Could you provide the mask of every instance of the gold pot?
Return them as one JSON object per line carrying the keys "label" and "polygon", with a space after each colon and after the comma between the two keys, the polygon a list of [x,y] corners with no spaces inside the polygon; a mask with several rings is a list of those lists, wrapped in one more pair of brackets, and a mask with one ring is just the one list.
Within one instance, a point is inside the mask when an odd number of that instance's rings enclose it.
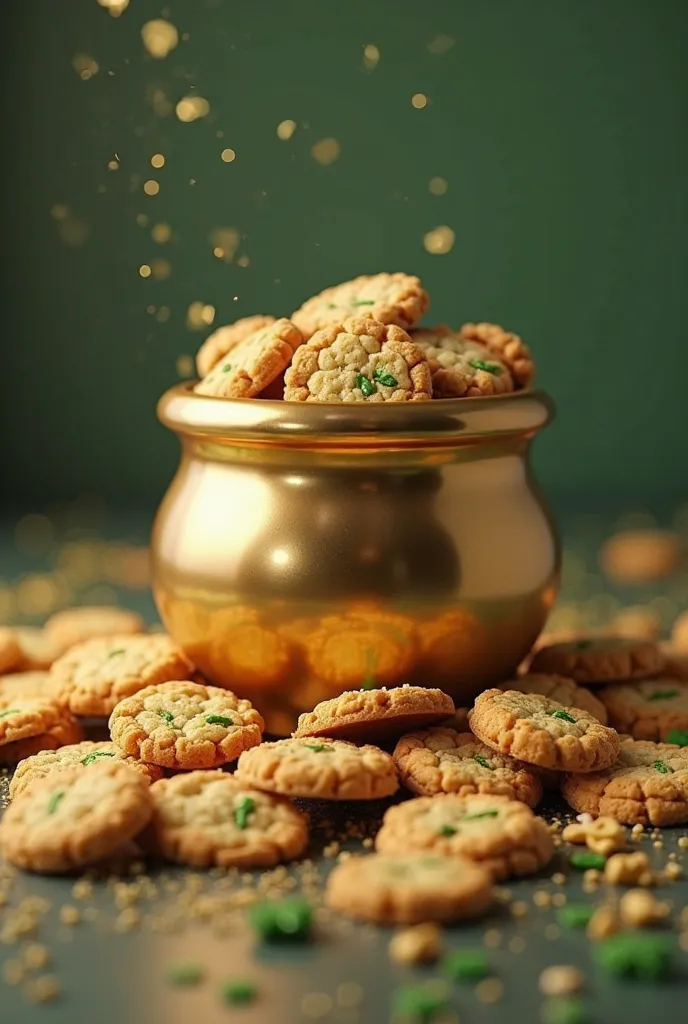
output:
{"label": "gold pot", "polygon": [[158,405],[159,418],[181,438],[182,462],[158,513],[152,538],[155,595],[165,627],[208,679],[250,698],[265,716],[270,732],[288,733],[301,712],[346,689],[408,682],[442,686],[461,706],[485,686],[512,673],[539,634],[556,596],[560,551],[551,519],[531,473],[528,456],[532,437],[553,418],[553,404],[543,393],[526,391],[497,397],[402,404],[313,404],[254,400],[234,401],[197,396],[186,383],[167,391]]}

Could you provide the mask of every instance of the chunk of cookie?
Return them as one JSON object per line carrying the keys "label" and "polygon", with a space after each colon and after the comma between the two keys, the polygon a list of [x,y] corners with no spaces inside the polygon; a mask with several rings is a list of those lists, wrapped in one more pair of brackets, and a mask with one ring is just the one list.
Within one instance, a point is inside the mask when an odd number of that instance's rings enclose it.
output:
{"label": "chunk of cookie", "polygon": [[460,330],[460,334],[463,339],[483,344],[508,367],[516,384],[521,387],[527,387],[532,381],[535,371],[535,366],[530,349],[523,342],[519,335],[505,330],[499,325],[485,322],[481,323],[465,323]]}
{"label": "chunk of cookie", "polygon": [[591,691],[579,686],[571,679],[561,676],[550,674],[527,673],[519,677],[510,680],[500,685],[500,689],[517,690],[524,693],[538,693],[566,707],[581,708],[596,718],[604,725],[608,724],[607,711],[604,705]]}
{"label": "chunk of cookie", "polygon": [[282,318],[249,334],[235,344],[230,350],[194,388],[195,393],[202,395],[234,399],[256,397],[282,373],[289,364],[295,351],[303,340],[301,333],[289,320]]}
{"label": "chunk of cookie", "polygon": [[47,640],[61,653],[76,645],[91,639],[103,638],[118,635],[143,633],[146,625],[139,615],[131,611],[114,606],[85,606],[66,609],[53,615],[46,623],[44,629]]}
{"label": "chunk of cookie", "polygon": [[237,320],[232,324],[219,327],[208,336],[200,347],[196,355],[196,365],[199,377],[203,378],[207,376],[225,356],[241,342],[251,335],[275,323],[275,317],[266,315],[254,315]]}
{"label": "chunk of cookie", "polygon": [[47,671],[26,671],[0,676],[0,703],[11,703],[15,697],[44,697],[46,684],[49,676]]}
{"label": "chunk of cookie", "polygon": [[410,332],[411,340],[424,352],[430,367],[434,398],[477,397],[508,393],[514,391],[514,383],[506,363],[499,359],[485,346],[477,342],[463,338],[460,333],[444,325],[433,328],[420,329]]}
{"label": "chunk of cookie", "polygon": [[145,688],[117,704],[109,720],[111,738],[125,754],[162,767],[190,769],[211,768],[233,761],[245,750],[260,743],[264,721],[248,700],[237,698],[231,691],[188,681],[172,681]]}
{"label": "chunk of cookie", "polygon": [[666,661],[664,672],[667,676],[684,682],[688,681],[688,651],[683,651],[678,649],[670,642],[662,642],[659,646]]}
{"label": "chunk of cookie", "polygon": [[53,641],[44,629],[29,627],[20,627],[13,630],[14,635],[21,651],[21,672],[48,670],[52,664],[63,651],[62,647]]}
{"label": "chunk of cookie", "polygon": [[58,702],[47,697],[26,697],[18,696],[10,702],[6,699],[0,700],[0,746],[31,737],[39,735],[70,716]]}
{"label": "chunk of cookie", "polygon": [[92,741],[74,742],[70,741],[69,745],[63,745],[58,749],[45,749],[21,760],[16,769],[10,782],[10,795],[13,799],[31,784],[57,772],[76,767],[89,768],[98,763],[123,763],[140,772],[150,781],[156,781],[162,777],[162,769],[152,764],[147,764],[125,754],[111,741],[96,742]]}
{"label": "chunk of cookie", "polygon": [[548,863],[554,852],[553,840],[544,820],[535,816],[526,804],[502,796],[484,795],[470,795],[462,797],[451,794],[431,797],[420,797],[392,807],[386,811],[375,844],[377,852],[392,855],[427,852],[434,855],[467,857],[481,865],[496,879],[532,874]]}
{"label": "chunk of cookie", "polygon": [[399,739],[393,754],[402,784],[415,793],[425,796],[432,796],[443,793],[454,793],[461,796],[477,793],[499,795],[524,802],[531,807],[536,806],[542,795],[542,785],[535,770],[523,763],[499,753],[482,743],[470,732],[460,733],[451,728],[439,727],[411,733]]}
{"label": "chunk of cookie", "polygon": [[417,660],[417,637],[412,622],[404,617],[390,614],[364,617],[356,615],[328,616],[323,619],[318,629],[310,633],[306,642],[306,661],[314,677],[330,687],[330,692],[339,693],[364,687],[400,685],[410,674]]}
{"label": "chunk of cookie", "polygon": [[562,771],[589,772],[609,767],[616,759],[619,749],[619,739],[615,730],[602,725],[597,719],[582,709],[564,706],[539,694],[507,690],[492,689],[484,692],[477,698],[469,716],[470,728],[478,738],[494,749],[540,767]]}
{"label": "chunk of cookie", "polygon": [[36,782],[25,790],[7,809],[0,825],[0,851],[10,863],[27,871],[46,873],[60,873],[95,863],[135,836],[147,822],[153,812],[148,783],[141,774],[120,763],[100,763],[86,773],[79,767],[71,768]]}
{"label": "chunk of cookie", "polygon": [[621,733],[627,734],[638,740],[672,741],[671,732],[676,731],[685,733],[688,741],[688,683],[661,676],[653,679],[614,684],[601,688],[598,692],[609,713],[610,723]]}
{"label": "chunk of cookie", "polygon": [[327,289],[306,301],[291,317],[306,339],[330,324],[354,317],[367,317],[385,324],[392,324],[405,329],[412,327],[423,315],[429,306],[429,297],[417,277],[401,273],[382,273],[371,276],[362,276]]}
{"label": "chunk of cookie", "polygon": [[556,674],[572,678],[579,683],[593,684],[654,676],[663,670],[665,660],[659,648],[654,642],[644,639],[633,639],[611,636],[595,636],[544,646],[537,650],[530,664],[530,670],[535,673]]}
{"label": "chunk of cookie", "polygon": [[219,771],[194,771],[157,782],[151,788],[154,815],[140,840],[145,848],[171,861],[197,867],[267,867],[296,858],[304,852],[308,841],[307,819],[286,799],[247,787],[235,777]]}
{"label": "chunk of cookie", "polygon": [[53,724],[40,733],[0,745],[0,765],[15,765],[24,760],[43,751],[54,751],[68,744],[77,743],[83,738],[83,731],[80,724],[76,718],[65,710],[62,716]]}
{"label": "chunk of cookie", "polygon": [[19,669],[22,663],[22,652],[15,634],[13,630],[4,627],[0,627],[0,673],[10,673]]}
{"label": "chunk of cookie", "polygon": [[315,333],[308,342],[297,350],[285,377],[285,400],[311,402],[400,402],[428,400],[433,393],[429,365],[421,349],[414,345],[406,332],[395,325],[387,326],[377,320],[352,318],[329,326]]}
{"label": "chunk of cookie", "polygon": [[347,742],[321,737],[313,740],[291,738],[263,744],[243,753],[239,759],[236,777],[246,785],[287,796],[335,800],[370,800],[392,795],[398,788],[397,773],[391,756],[373,745],[356,746]]}
{"label": "chunk of cookie", "polygon": [[659,827],[682,824],[688,821],[688,749],[669,744],[623,739],[616,763],[608,770],[586,775],[567,775],[562,786],[562,794],[573,809],[581,813],[610,816],[624,824],[639,824]]}
{"label": "chunk of cookie", "polygon": [[387,739],[397,736],[409,729],[439,721],[455,713],[452,699],[440,690],[407,685],[394,688],[347,691],[339,696],[317,704],[313,711],[300,716],[294,736],[329,736],[358,742]]}
{"label": "chunk of cookie", "polygon": [[445,857],[422,853],[414,854],[353,856],[339,863],[329,874],[325,894],[325,903],[332,909],[352,917],[382,925],[412,924],[430,921],[452,921],[475,917],[487,910],[492,900],[492,878],[489,872],[470,859],[458,856]]}
{"label": "chunk of cookie", "polygon": [[123,635],[87,641],[73,647],[52,665],[48,683],[49,694],[67,705],[76,716],[104,717],[110,715],[118,702],[147,686],[170,680],[185,679],[193,670],[193,666],[165,634],[140,636]]}

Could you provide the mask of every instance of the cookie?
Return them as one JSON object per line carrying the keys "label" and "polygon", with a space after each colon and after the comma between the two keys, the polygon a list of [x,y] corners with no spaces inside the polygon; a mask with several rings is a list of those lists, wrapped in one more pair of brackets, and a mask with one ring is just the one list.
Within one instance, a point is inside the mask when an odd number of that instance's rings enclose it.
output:
{"label": "cookie", "polygon": [[22,652],[16,637],[14,631],[8,628],[0,627],[0,673],[9,673],[19,669],[22,663]]}
{"label": "cookie", "polygon": [[401,273],[381,273],[373,276],[362,276],[327,289],[308,300],[292,315],[292,319],[306,339],[330,324],[354,317],[365,317],[406,329],[413,326],[423,315],[429,306],[429,297],[417,277]]}
{"label": "cookie", "polygon": [[6,699],[0,700],[0,746],[44,733],[70,716],[58,702],[47,697],[29,697],[17,696],[11,701]]}
{"label": "cookie", "polygon": [[462,338],[459,332],[443,325],[433,328],[411,331],[410,338],[424,353],[431,369],[433,398],[476,397],[508,393],[514,391],[514,384],[507,365],[482,344]]}
{"label": "cookie", "polygon": [[0,765],[15,765],[24,760],[43,751],[54,751],[68,744],[77,743],[83,738],[83,731],[79,722],[74,716],[65,711],[60,719],[40,733],[0,745]]}
{"label": "cookie", "polygon": [[400,402],[428,400],[433,394],[429,365],[421,349],[414,345],[406,332],[396,325],[387,326],[377,320],[352,318],[329,326],[316,332],[309,341],[298,349],[285,376],[284,400],[308,402]]}
{"label": "cookie", "polygon": [[289,674],[292,666],[292,649],[287,639],[278,632],[254,622],[247,621],[231,627],[225,627],[216,633],[208,649],[211,669],[214,676],[224,684],[242,690],[264,690],[277,688]]}
{"label": "cookie", "polygon": [[470,728],[479,739],[494,749],[540,767],[562,771],[588,772],[605,768],[613,764],[619,750],[619,738],[614,730],[603,725],[586,711],[578,708],[566,707],[537,693],[523,693],[513,690],[490,689],[478,696],[469,715]]}
{"label": "cookie", "polygon": [[301,333],[289,320],[282,318],[249,334],[234,344],[230,350],[193,389],[196,393],[202,395],[234,399],[256,397],[282,373],[289,364],[295,351],[303,340]]}
{"label": "cookie", "polygon": [[490,873],[470,859],[458,856],[446,857],[420,853],[415,855],[384,855],[352,856],[335,866],[328,878],[325,893],[325,903],[332,909],[348,916],[382,925],[412,924],[430,921],[452,921],[475,917],[486,911],[492,900],[493,883]]}
{"label": "cookie", "polygon": [[688,734],[688,683],[662,676],[652,679],[613,684],[602,688],[598,691],[601,700],[608,709],[610,722],[617,730],[638,740],[671,741],[670,733],[674,729]]}
{"label": "cookie", "polygon": [[188,681],[171,681],[148,687],[121,701],[114,709],[109,721],[111,738],[125,754],[162,767],[190,769],[211,768],[233,761],[245,750],[260,743],[264,721],[248,700],[237,698],[231,691]]}
{"label": "cookie", "polygon": [[505,330],[499,325],[484,322],[482,323],[465,323],[460,330],[460,335],[465,340],[479,343],[485,346],[508,367],[515,383],[520,387],[527,387],[532,381],[535,371],[535,366],[530,349],[523,342],[517,334]]}
{"label": "cookie", "polygon": [[533,673],[526,673],[501,685],[500,689],[517,690],[524,693],[538,693],[566,707],[580,708],[597,718],[603,725],[607,724],[607,712],[603,703],[590,691],[577,685],[573,680],[562,676]]}
{"label": "cookie", "polygon": [[367,800],[391,796],[398,788],[397,773],[391,756],[373,745],[358,746],[346,742],[323,737],[311,740],[291,738],[263,744],[243,753],[239,759],[236,777],[246,785],[287,796],[335,800]]}
{"label": "cookie", "polygon": [[581,813],[611,816],[623,824],[653,825],[657,827],[682,824],[688,821],[688,749],[673,745],[624,739],[616,762],[610,769],[587,775],[567,775],[562,786],[562,794],[572,808]]}
{"label": "cookie", "polygon": [[25,672],[49,669],[52,664],[63,651],[50,637],[44,629],[29,627],[14,628],[13,633],[21,652],[21,671]]}
{"label": "cookie", "polygon": [[402,682],[410,675],[417,660],[417,637],[412,623],[404,617],[390,614],[365,617],[357,616],[327,616],[321,622],[320,627],[309,635],[306,645],[306,660],[310,672],[336,693],[357,689],[363,686],[393,686]]}
{"label": "cookie", "polygon": [[200,378],[206,377],[223,358],[241,342],[251,335],[275,323],[275,317],[263,315],[254,315],[237,320],[232,324],[219,327],[208,336],[200,347],[196,355],[196,367]]}
{"label": "cookie", "polygon": [[603,571],[609,578],[622,585],[640,585],[650,583],[667,577],[677,569],[685,552],[685,543],[680,535],[671,531],[655,529],[633,529],[618,532],[606,540],[601,549],[599,559]]}
{"label": "cookie", "polygon": [[139,615],[131,611],[114,606],[86,606],[67,609],[57,613],[47,620],[44,629],[45,637],[60,653],[65,652],[74,645],[93,639],[118,635],[143,633],[145,624]]}
{"label": "cookie", "polygon": [[529,666],[533,673],[557,674],[572,678],[577,682],[592,684],[647,677],[659,674],[663,668],[665,659],[657,645],[650,640],[608,636],[594,636],[545,646],[537,650]]}
{"label": "cookie", "polygon": [[304,852],[308,842],[307,819],[287,799],[251,789],[235,777],[219,771],[192,771],[155,783],[150,790],[153,803],[153,816],[140,841],[145,848],[171,861],[197,867],[267,867],[296,858]]}
{"label": "cookie", "polygon": [[95,863],[140,832],[150,818],[152,807],[147,779],[122,763],[100,763],[87,772],[80,767],[72,767],[34,783],[9,805],[0,824],[0,851],[11,864],[28,871],[47,873],[60,873]]}
{"label": "cookie", "polygon": [[467,857],[481,865],[496,879],[532,874],[548,863],[554,852],[553,841],[545,820],[535,816],[527,805],[503,796],[485,795],[459,796],[451,794],[431,797],[420,797],[389,808],[384,815],[382,826],[376,837],[375,847],[379,853],[394,855],[428,852],[434,855]]}
{"label": "cookie", "polygon": [[436,683],[445,683],[449,686],[457,680],[457,666],[460,666],[461,676],[470,678],[474,673],[478,673],[489,651],[488,641],[484,626],[477,617],[465,609],[458,608],[449,612],[445,612],[426,622],[419,629],[421,646],[420,669],[422,676]]}
{"label": "cookie", "polygon": [[536,806],[542,795],[542,785],[535,770],[522,763],[495,751],[481,742],[470,732],[460,733],[450,728],[439,726],[428,730],[410,733],[399,740],[393,754],[401,782],[411,791],[422,796],[432,796],[443,793],[453,793],[463,796],[476,793],[500,795],[526,803],[531,807]]}
{"label": "cookie", "polygon": [[675,647],[672,642],[662,642],[659,646],[666,661],[664,672],[668,677],[681,680],[685,682],[688,681],[688,652]]}
{"label": "cookie", "polygon": [[147,686],[171,680],[184,679],[193,671],[193,666],[165,634],[138,636],[123,635],[90,640],[73,647],[52,665],[48,682],[48,693],[66,704],[73,713],[79,716],[103,717],[110,715],[118,702]]}
{"label": "cookie", "polygon": [[97,742],[92,741],[74,742],[70,741],[69,745],[64,745],[57,749],[46,749],[31,756],[27,756],[18,764],[10,782],[10,795],[13,799],[26,788],[33,783],[55,773],[80,766],[86,768],[99,763],[123,763],[138,771],[151,782],[156,781],[162,777],[162,770],[157,766],[145,763],[123,754],[115,744],[109,741]]}
{"label": "cookie", "polygon": [[0,703],[7,703],[20,696],[27,697],[39,697],[44,695],[46,685],[49,675],[47,671],[27,671],[0,676]]}
{"label": "cookie", "polygon": [[335,698],[318,703],[313,711],[300,716],[294,737],[327,736],[361,742],[368,740],[379,740],[397,736],[409,729],[439,721],[454,713],[453,700],[441,690],[406,685],[391,689],[379,688],[368,690],[348,691]]}

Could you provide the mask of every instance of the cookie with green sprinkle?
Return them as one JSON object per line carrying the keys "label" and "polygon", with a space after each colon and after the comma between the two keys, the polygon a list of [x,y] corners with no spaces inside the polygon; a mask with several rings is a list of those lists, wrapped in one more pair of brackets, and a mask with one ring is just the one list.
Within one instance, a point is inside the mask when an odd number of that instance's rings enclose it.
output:
{"label": "cookie with green sprinkle", "polygon": [[566,775],[562,785],[562,794],[572,808],[581,813],[611,816],[623,824],[663,826],[682,824],[688,821],[688,749],[675,745],[625,739],[621,743],[619,755],[615,764],[606,770],[585,775]]}
{"label": "cookie with green sprinkle", "polygon": [[459,856],[449,857],[426,853],[401,854],[396,855],[376,854],[348,858],[337,865],[328,876],[324,902],[331,908],[349,916],[379,924],[412,924],[430,921],[451,921],[478,916],[486,911],[492,900],[492,879],[489,872],[468,858]]}
{"label": "cookie with green sprinkle", "polygon": [[404,685],[387,689],[383,687],[367,688],[345,692],[338,696],[317,704],[313,711],[300,715],[294,737],[322,735],[362,742],[368,740],[394,739],[408,729],[440,721],[454,713],[454,704],[451,698],[440,690],[417,686]]}
{"label": "cookie with green sprinkle", "polygon": [[393,754],[402,784],[415,793],[425,796],[432,796],[442,793],[455,793],[460,796],[476,793],[499,795],[524,802],[531,807],[536,806],[542,795],[542,784],[535,770],[526,765],[485,745],[470,732],[460,732],[442,725],[430,729],[410,733],[399,739]]}
{"label": "cookie with green sprinkle", "polygon": [[661,676],[653,679],[613,684],[598,690],[600,699],[607,708],[611,724],[620,732],[629,735],[638,740],[647,740],[676,742],[670,737],[671,732],[688,733],[688,683],[672,678]]}
{"label": "cookie with green sprinkle", "polygon": [[107,741],[102,742],[85,741],[72,742],[57,749],[45,749],[20,761],[10,781],[10,795],[13,800],[27,787],[36,781],[69,768],[80,766],[84,768],[103,762],[115,762],[124,763],[140,772],[150,781],[156,781],[162,777],[162,769],[152,764],[148,764],[124,754],[114,743]]}
{"label": "cookie with green sprinkle", "polygon": [[226,354],[220,359],[193,389],[198,394],[212,397],[236,399],[256,397],[276,379],[281,375],[289,364],[295,351],[303,341],[301,333],[293,323],[284,317],[252,331],[234,343]]}
{"label": "cookie with green sprinkle", "polygon": [[181,773],[150,786],[153,809],[152,820],[139,840],[145,849],[170,861],[197,867],[269,867],[302,855],[308,841],[308,828],[305,816],[288,800],[251,789],[232,775],[219,771],[194,771]]}
{"label": "cookie with green sprinkle", "polygon": [[369,317],[386,324],[393,324],[404,329],[411,327],[422,317],[428,307],[429,297],[418,278],[401,272],[361,276],[329,288],[307,300],[291,317],[306,339],[329,324],[353,317]]}
{"label": "cookie with green sprinkle", "polygon": [[600,684],[654,676],[661,672],[666,659],[655,642],[641,638],[628,638],[606,635],[594,635],[546,645],[539,648],[533,657],[529,667],[532,672],[566,676],[586,685]]}
{"label": "cookie with green sprinkle", "polygon": [[224,359],[238,344],[257,331],[270,326],[275,322],[275,317],[267,315],[255,315],[239,319],[232,324],[222,326],[213,331],[205,340],[200,347],[196,355],[196,367],[200,378],[206,377],[220,361]]}
{"label": "cookie with green sprinkle", "polygon": [[514,690],[489,689],[477,698],[469,716],[470,728],[477,737],[492,748],[533,765],[558,771],[589,772],[607,768],[613,764],[619,751],[619,738],[615,730],[603,725],[588,712],[580,708],[566,707],[538,693],[524,693]]}
{"label": "cookie with green sprinkle", "polygon": [[411,339],[425,354],[430,367],[434,398],[450,398],[477,397],[507,393],[514,391],[514,383],[507,365],[485,346],[475,341],[463,338],[458,330],[453,330],[444,324],[433,328],[422,328],[411,332]]}
{"label": "cookie with green sprinkle", "polygon": [[544,820],[535,816],[527,805],[503,796],[483,795],[459,796],[451,794],[431,797],[420,797],[389,808],[385,814],[375,844],[378,852],[391,855],[423,853],[448,857],[467,857],[484,867],[496,879],[532,874],[548,863],[554,852],[552,837]]}
{"label": "cookie with green sprinkle", "polygon": [[109,725],[112,739],[125,754],[162,767],[192,769],[216,767],[234,760],[245,750],[260,743],[264,724],[263,719],[248,700],[237,698],[231,691],[188,681],[172,681],[146,688],[119,703],[111,714]]}

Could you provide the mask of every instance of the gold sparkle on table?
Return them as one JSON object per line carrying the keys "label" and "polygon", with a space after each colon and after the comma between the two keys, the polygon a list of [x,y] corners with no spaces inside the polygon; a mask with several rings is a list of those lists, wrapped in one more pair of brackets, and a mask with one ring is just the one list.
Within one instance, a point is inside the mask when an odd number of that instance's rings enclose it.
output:
{"label": "gold sparkle on table", "polygon": [[287,119],[280,122],[277,127],[276,131],[278,138],[285,141],[291,138],[297,127],[295,120]]}
{"label": "gold sparkle on table", "polygon": [[185,123],[193,122],[208,115],[210,111],[210,105],[207,99],[200,96],[191,95],[183,98],[177,103],[175,110],[176,115],[179,120]]}
{"label": "gold sparkle on table", "polygon": [[186,354],[177,357],[175,364],[177,375],[183,378],[187,378],[195,376],[195,369],[193,356]]}
{"label": "gold sparkle on table", "polygon": [[333,163],[339,157],[341,150],[340,143],[334,138],[328,137],[319,140],[312,146],[311,153],[314,159],[323,166],[327,166]]}
{"label": "gold sparkle on table", "polygon": [[159,244],[164,244],[170,241],[172,234],[172,229],[169,224],[162,222],[154,225],[151,231],[151,236],[154,241]]}
{"label": "gold sparkle on table", "polygon": [[154,19],[145,23],[141,29],[141,36],[145,48],[150,55],[157,59],[163,59],[176,48],[179,42],[179,34],[175,25],[164,19]]}
{"label": "gold sparkle on table", "polygon": [[191,303],[187,310],[186,317],[186,324],[189,329],[201,329],[212,324],[214,320],[216,311],[214,306],[198,301]]}
{"label": "gold sparkle on table", "polygon": [[438,176],[430,179],[428,188],[431,194],[439,196],[445,194],[448,189],[448,184],[447,180]]}
{"label": "gold sparkle on table", "polygon": [[427,106],[429,101],[427,96],[423,93],[414,93],[411,99],[412,106],[416,109],[423,109]]}
{"label": "gold sparkle on table", "polygon": [[72,60],[72,65],[75,71],[83,81],[87,81],[98,73],[99,69],[99,65],[95,59],[87,54],[77,53]]}
{"label": "gold sparkle on table", "polygon": [[165,323],[169,322],[171,314],[170,308],[166,306],[162,306],[157,310],[156,317],[157,322],[161,323]]}
{"label": "gold sparkle on table", "polygon": [[424,235],[423,242],[426,251],[431,254],[446,254],[453,248],[455,241],[455,233],[449,226],[443,225],[429,231]]}
{"label": "gold sparkle on table", "polygon": [[158,194],[160,190],[160,183],[153,179],[148,179],[144,184],[143,189],[146,194],[150,196],[154,196]]}
{"label": "gold sparkle on table", "polygon": [[363,48],[363,65],[365,69],[371,71],[375,69],[380,59],[380,50],[375,44],[366,44]]}
{"label": "gold sparkle on table", "polygon": [[160,153],[155,153],[150,159],[150,163],[153,168],[158,169],[162,168],[165,164],[166,160],[164,155]]}
{"label": "gold sparkle on table", "polygon": [[163,280],[169,277],[172,272],[172,267],[169,261],[164,259],[156,258],[151,263],[151,272],[153,277],[157,280]]}
{"label": "gold sparkle on table", "polygon": [[222,162],[229,163],[233,162],[236,158],[236,152],[231,148],[224,148],[220,154]]}
{"label": "gold sparkle on table", "polygon": [[115,18],[122,15],[129,5],[130,0],[97,0],[98,5],[106,9],[111,16]]}
{"label": "gold sparkle on table", "polygon": [[147,278],[151,276],[152,272],[151,268],[148,264],[144,264],[139,267],[139,272],[138,270],[139,275],[143,278]]}
{"label": "gold sparkle on table", "polygon": [[113,171],[117,171],[120,167],[120,163],[117,155],[108,161],[108,170]]}
{"label": "gold sparkle on table", "polygon": [[232,260],[239,246],[241,238],[239,230],[234,227],[218,227],[213,229],[209,236],[210,243],[213,248],[213,255],[228,262]]}

